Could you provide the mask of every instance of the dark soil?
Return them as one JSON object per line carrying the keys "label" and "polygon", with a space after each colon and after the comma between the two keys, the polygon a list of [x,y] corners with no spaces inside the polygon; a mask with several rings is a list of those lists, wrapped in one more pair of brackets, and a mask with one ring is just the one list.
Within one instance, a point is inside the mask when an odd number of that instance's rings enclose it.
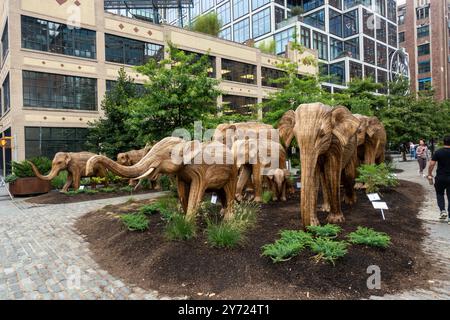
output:
{"label": "dark soil", "polygon": [[92,194],[83,193],[72,195],[65,194],[59,191],[53,190],[51,192],[27,199],[26,202],[37,204],[51,204],[72,203],[88,201],[103,199],[111,198],[123,196],[132,196],[138,194],[151,193],[157,191],[149,190],[143,190],[133,191],[132,193],[123,191],[109,192],[100,192]]}
{"label": "dark soil", "polygon": [[[164,238],[164,223],[158,215],[150,216],[150,229],[145,232],[129,232],[118,218],[118,214],[135,210],[129,203],[116,206],[108,206],[98,211],[89,213],[78,220],[76,226],[89,242],[94,258],[105,270],[129,283],[138,285],[146,289],[153,289],[172,296],[187,296],[193,299],[347,299],[366,298],[371,295],[381,295],[420,286],[426,287],[426,276],[432,267],[420,246],[426,233],[417,215],[423,199],[422,186],[402,180],[400,186],[394,190],[382,192],[382,197],[388,204],[390,209],[386,213],[386,221],[382,220],[380,212],[374,209],[363,192],[359,190],[357,204],[352,207],[342,206],[347,221],[342,225],[343,231],[338,238],[344,239],[346,234],[355,230],[357,226],[367,226],[391,235],[392,245],[386,250],[355,245],[349,247],[347,255],[333,265],[321,262],[317,263],[311,258],[314,254],[307,250],[288,261],[275,264],[268,258],[260,256],[262,246],[277,239],[281,229],[301,229],[298,194],[287,202],[264,205],[256,226],[247,233],[247,242],[237,249],[216,249],[208,246],[204,232],[199,229],[197,239],[180,242],[170,242]],[[367,267],[377,265],[381,270],[381,290],[368,290],[367,285]],[[323,223],[327,214],[321,212],[318,216]],[[143,202],[133,205],[141,206]]]}

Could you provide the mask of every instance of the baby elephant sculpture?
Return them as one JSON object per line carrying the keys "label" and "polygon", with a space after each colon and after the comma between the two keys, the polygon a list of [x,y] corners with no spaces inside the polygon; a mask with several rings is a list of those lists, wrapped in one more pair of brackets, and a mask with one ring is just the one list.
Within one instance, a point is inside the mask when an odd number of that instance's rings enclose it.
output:
{"label": "baby elephant sculpture", "polygon": [[374,116],[370,117],[357,114],[353,115],[360,120],[360,126],[357,133],[358,155],[360,162],[367,164],[379,164],[385,161],[385,148],[387,140],[386,132],[384,126],[378,118]]}
{"label": "baby elephant sculpture", "polygon": [[[148,178],[152,179],[159,174],[174,174],[177,178],[178,195],[187,219],[194,219],[205,192],[210,190],[216,192],[225,210],[225,219],[231,218],[237,178],[237,169],[235,165],[226,159],[232,159],[230,152],[223,144],[217,142],[203,143],[196,141],[187,141],[174,137],[167,137],[156,143],[148,153],[136,164],[132,166],[123,166],[104,156],[96,156],[87,161],[86,170],[90,174],[96,165],[101,164],[115,173],[123,177],[137,179]],[[212,155],[215,161],[205,161],[205,156]]]}
{"label": "baby elephant sculpture", "polygon": [[106,170],[100,164],[95,166],[90,174],[86,174],[86,170],[85,170],[87,161],[96,154],[88,152],[69,153],[67,152],[60,152],[56,153],[52,162],[52,168],[48,175],[43,176],[32,162],[29,162],[35,175],[40,179],[48,181],[53,179],[63,170],[67,170],[68,173],[66,182],[61,191],[66,193],[71,185],[76,190],[78,190],[80,186],[80,181],[82,177],[107,177]]}
{"label": "baby elephant sculpture", "polygon": [[286,194],[289,187],[289,179],[290,175],[289,170],[285,169],[278,168],[269,173],[266,177],[269,187],[272,193],[272,201],[286,201]]}

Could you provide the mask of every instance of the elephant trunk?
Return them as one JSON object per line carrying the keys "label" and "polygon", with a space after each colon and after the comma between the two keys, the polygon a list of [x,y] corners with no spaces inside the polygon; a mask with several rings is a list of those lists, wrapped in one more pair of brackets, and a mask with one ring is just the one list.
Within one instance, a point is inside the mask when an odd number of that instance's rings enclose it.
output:
{"label": "elephant trunk", "polygon": [[52,166],[52,168],[50,172],[46,175],[42,175],[39,171],[37,167],[30,161],[29,160],[29,164],[31,165],[32,170],[36,176],[37,177],[42,180],[48,181],[54,179],[58,174],[60,170],[54,166]]}
{"label": "elephant trunk", "polygon": [[104,156],[97,155],[92,157],[88,160],[86,166],[86,175],[92,175],[95,167],[98,165],[102,165],[105,168],[122,177],[127,178],[134,178],[138,177],[147,171],[150,167],[152,161],[142,161],[135,165],[131,166],[121,165],[114,161]]}
{"label": "elephant trunk", "polygon": [[304,228],[312,224],[318,224],[315,220],[315,212],[317,203],[318,191],[318,177],[317,156],[313,156],[314,152],[301,152],[301,180],[300,203],[302,223]]}

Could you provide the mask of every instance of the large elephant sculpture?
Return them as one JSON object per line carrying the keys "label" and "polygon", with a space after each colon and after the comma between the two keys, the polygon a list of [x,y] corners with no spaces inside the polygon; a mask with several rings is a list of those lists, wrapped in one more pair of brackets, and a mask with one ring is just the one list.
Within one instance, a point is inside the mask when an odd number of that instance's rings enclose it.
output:
{"label": "large elephant sculpture", "polygon": [[201,143],[197,141],[186,141],[176,137],[167,137],[156,143],[146,155],[136,164],[132,166],[123,166],[104,156],[95,156],[86,163],[86,170],[89,174],[95,166],[100,165],[123,177],[137,179],[148,178],[152,179],[159,174],[172,174],[176,176],[177,180],[178,195],[187,219],[193,219],[201,203],[205,192],[210,190],[216,192],[225,210],[225,218],[229,219],[232,215],[232,205],[234,200],[237,178],[237,167],[233,162],[231,151],[224,145],[217,142]]}
{"label": "large elephant sculpture", "polygon": [[240,168],[238,181],[236,189],[236,199],[240,202],[243,198],[243,192],[245,187],[253,177],[254,193],[254,202],[261,202],[262,194],[262,185],[263,177],[270,174],[272,177],[274,169],[286,169],[286,153],[284,147],[276,141],[266,140],[249,139],[245,140],[236,140],[232,148],[233,152],[233,156],[239,170]]}
{"label": "large elephant sculpture", "polygon": [[59,152],[55,154],[52,163],[52,170],[46,175],[42,175],[37,168],[32,162],[29,162],[35,175],[40,179],[48,181],[53,179],[58,175],[60,171],[66,170],[68,173],[66,182],[62,189],[62,192],[67,192],[71,185],[75,190],[79,190],[81,178],[86,177],[102,177],[106,178],[107,174],[105,168],[99,164],[94,166],[92,171],[88,174],[86,172],[86,164],[91,157],[96,156],[96,154],[88,152],[78,152],[74,153],[70,152]]}
{"label": "large elephant sculpture", "polygon": [[379,164],[385,161],[385,148],[387,141],[387,135],[384,126],[378,118],[374,116],[369,117],[363,115],[355,114],[354,116],[360,120],[360,126],[357,133],[358,157],[361,162],[365,164]]}
{"label": "large elephant sculpture", "polygon": [[334,223],[343,222],[345,218],[341,210],[340,195],[341,175],[345,189],[345,201],[351,204],[356,201],[356,195],[353,187],[356,173],[357,153],[356,155],[357,141],[356,134],[360,124],[359,120],[345,107],[331,108],[320,103],[300,105],[295,112],[289,111],[283,115],[280,124],[281,139],[288,142],[290,137],[295,137],[300,149],[301,173],[301,180],[302,184],[300,197],[301,201],[300,205],[302,222],[304,227],[319,224],[316,212],[319,185],[321,184],[324,197],[330,203],[330,211],[327,218],[327,222]]}
{"label": "large elephant sculpture", "polygon": [[133,165],[139,162],[147,153],[151,148],[151,145],[147,144],[144,148],[137,150],[131,150],[127,152],[119,153],[117,156],[117,162],[122,165],[129,166]]}

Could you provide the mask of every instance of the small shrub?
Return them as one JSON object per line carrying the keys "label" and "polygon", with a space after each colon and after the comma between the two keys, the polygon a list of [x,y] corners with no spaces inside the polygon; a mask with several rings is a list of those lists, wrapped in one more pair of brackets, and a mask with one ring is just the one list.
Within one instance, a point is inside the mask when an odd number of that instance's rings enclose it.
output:
{"label": "small shrub", "polygon": [[271,191],[267,191],[267,190],[263,192],[262,197],[262,201],[265,205],[266,204],[272,201],[272,197],[273,195]]}
{"label": "small shrub", "polygon": [[90,178],[91,182],[91,183],[96,184],[102,184],[106,182],[106,178],[104,177],[92,177]]}
{"label": "small shrub", "polygon": [[153,204],[145,205],[139,208],[139,212],[143,214],[150,215],[157,214],[155,213],[159,212],[159,208],[158,203],[151,203]]}
{"label": "small shrub", "polygon": [[211,222],[209,223],[214,223],[219,224],[222,219],[221,211],[222,207],[220,204],[216,204],[212,203],[209,201],[203,201],[198,211],[198,214],[204,218],[205,220]]}
{"label": "small shrub", "polygon": [[324,260],[331,263],[335,265],[336,260],[344,256],[347,252],[347,248],[348,244],[343,241],[334,241],[328,238],[319,238],[314,239],[310,246],[310,247],[313,252],[318,254],[314,257],[316,261]]}
{"label": "small shrub", "polygon": [[120,187],[119,191],[120,190],[121,192],[132,193],[134,189],[132,186],[128,185],[123,187]]}
{"label": "small shrub", "polygon": [[121,216],[121,219],[128,229],[128,230],[133,231],[144,231],[148,229],[148,226],[149,222],[147,218],[144,214],[140,213],[135,213],[131,214],[125,214]]}
{"label": "small shrub", "polygon": [[88,177],[84,177],[86,178],[82,178],[80,181],[80,185],[82,185],[87,186],[91,184],[91,179]]}
{"label": "small shrub", "polygon": [[32,162],[37,168],[40,173],[44,175],[48,173],[51,170],[52,164],[51,160],[45,157],[35,157],[28,160],[18,162],[16,161],[12,161],[12,175],[18,178],[35,177],[34,173],[29,162],[28,161]]}
{"label": "small shrub", "polygon": [[393,187],[398,185],[398,181],[397,177],[393,173],[393,167],[384,163],[377,165],[374,164],[370,165],[363,165],[358,168],[359,175],[356,181],[365,185],[366,189],[366,193],[373,193],[378,192],[381,187]]}
{"label": "small shrub", "polygon": [[176,213],[171,215],[170,219],[167,224],[165,230],[166,237],[170,240],[188,240],[194,237],[196,233],[196,229],[195,220],[191,220],[187,219],[185,215],[180,213]]}
{"label": "small shrub", "polygon": [[112,172],[111,171],[107,171],[107,178],[110,183],[119,183],[123,181],[121,180],[125,180],[121,177],[116,175]]}
{"label": "small shrub", "polygon": [[86,188],[78,190],[78,193],[91,194],[95,194],[99,193],[99,191],[94,189],[91,189]]}
{"label": "small shrub", "polygon": [[293,230],[284,230],[280,232],[281,237],[281,241],[282,240],[286,242],[295,242],[300,243],[305,247],[310,245],[313,240],[313,239],[312,235],[303,231]]}
{"label": "small shrub", "polygon": [[56,189],[62,189],[65,184],[67,180],[67,171],[61,171],[51,182],[52,187]]}
{"label": "small shrub", "polygon": [[207,235],[208,243],[214,247],[224,248],[222,247],[231,248],[236,247],[243,239],[243,235],[242,231],[233,224],[225,221],[218,224],[212,223],[208,223],[206,231]]}
{"label": "small shrub", "polygon": [[319,237],[323,237],[334,238],[338,235],[342,228],[338,226],[333,224],[325,224],[327,225],[319,226],[309,226],[308,225],[307,230],[312,233],[316,236]]}
{"label": "small shrub", "polygon": [[19,177],[18,178],[15,174],[11,174],[5,177],[5,182],[8,183],[12,183],[18,179]]}
{"label": "small shrub", "polygon": [[378,232],[370,228],[358,227],[357,230],[349,234],[348,237],[349,241],[353,244],[361,244],[369,246],[377,247],[386,248],[390,245],[391,238],[386,233]]}
{"label": "small shrub", "polygon": [[294,241],[292,242],[282,240],[278,240],[274,243],[265,245],[261,248],[263,249],[262,256],[266,256],[271,258],[274,263],[290,260],[293,257],[299,254],[305,247],[302,243]]}
{"label": "small shrub", "polygon": [[118,190],[114,187],[104,187],[97,189],[99,192],[106,193],[112,193],[117,191]]}
{"label": "small shrub", "polygon": [[180,212],[180,208],[179,204],[178,199],[173,197],[168,196],[166,197],[162,197],[157,200],[149,205],[148,204],[148,208],[149,214],[155,214],[153,213],[159,212],[161,216],[162,219],[167,221],[170,220],[170,219],[172,215]]}
{"label": "small shrub", "polygon": [[254,202],[248,201],[244,201],[240,203],[235,202],[233,206],[234,215],[232,221],[232,223],[242,230],[248,229],[253,226],[256,222],[257,216],[261,210],[260,205]]}

